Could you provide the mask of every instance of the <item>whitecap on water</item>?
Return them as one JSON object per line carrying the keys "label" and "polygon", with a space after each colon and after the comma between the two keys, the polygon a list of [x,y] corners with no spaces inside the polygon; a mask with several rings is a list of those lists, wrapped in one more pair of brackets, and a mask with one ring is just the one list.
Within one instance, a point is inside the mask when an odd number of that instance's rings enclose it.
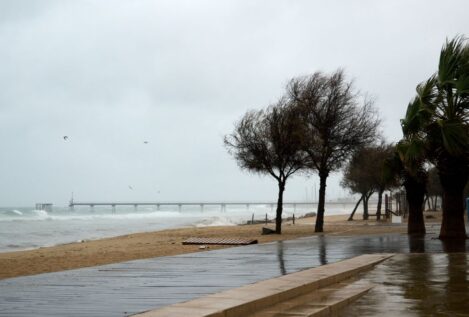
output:
{"label": "whitecap on water", "polygon": [[32,210],[33,217],[34,216],[38,218],[43,219],[50,217],[49,216],[49,215],[46,211],[42,210]]}
{"label": "whitecap on water", "polygon": [[219,226],[235,226],[238,224],[229,218],[225,217],[211,217],[203,220],[195,224],[195,227],[200,227]]}
{"label": "whitecap on water", "polygon": [[15,216],[20,216],[24,214],[20,211],[18,210],[7,210],[0,213],[3,213],[4,215]]}

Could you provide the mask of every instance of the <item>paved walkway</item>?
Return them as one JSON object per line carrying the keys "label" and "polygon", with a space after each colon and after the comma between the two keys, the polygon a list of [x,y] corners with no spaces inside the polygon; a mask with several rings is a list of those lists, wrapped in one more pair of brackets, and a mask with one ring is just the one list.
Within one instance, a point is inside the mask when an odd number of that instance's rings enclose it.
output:
{"label": "paved walkway", "polygon": [[[171,304],[274,277],[364,254],[374,253],[443,252],[447,249],[433,234],[427,235],[425,239],[409,239],[407,235],[394,234],[390,235],[358,237],[318,236],[288,241],[219,250],[175,256],[133,261],[96,267],[1,280],[0,285],[0,316],[124,316],[146,310]],[[468,252],[469,245],[458,246],[458,250]]]}
{"label": "paved walkway", "polygon": [[361,283],[371,283],[375,285],[368,293],[356,301],[338,316],[343,317],[408,317],[437,316],[446,317],[469,316],[469,253],[453,253],[449,254],[439,253],[423,253],[419,254],[399,254],[380,264],[371,271],[364,274]]}

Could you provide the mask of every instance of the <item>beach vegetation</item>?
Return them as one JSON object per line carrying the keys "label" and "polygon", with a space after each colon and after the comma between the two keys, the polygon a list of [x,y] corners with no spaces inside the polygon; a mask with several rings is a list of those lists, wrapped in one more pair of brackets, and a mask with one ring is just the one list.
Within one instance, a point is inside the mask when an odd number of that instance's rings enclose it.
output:
{"label": "beach vegetation", "polygon": [[315,232],[323,232],[327,179],[331,172],[338,171],[352,154],[359,148],[376,141],[378,128],[380,123],[371,99],[363,98],[354,87],[352,81],[347,80],[343,70],[338,70],[330,74],[318,72],[311,75],[294,78],[289,82],[287,89],[289,97],[299,110],[304,133],[304,151],[307,156],[307,165],[310,170],[319,175],[320,183]]}
{"label": "beach vegetation", "polygon": [[281,98],[277,103],[264,110],[248,111],[235,125],[234,132],[224,137],[224,143],[230,154],[232,154],[240,167],[250,172],[271,176],[278,182],[278,191],[275,233],[281,234],[283,203],[283,196],[288,178],[305,167],[306,160],[302,145],[304,132],[302,130],[302,125],[298,124],[299,118],[297,108],[293,107],[288,98]]}

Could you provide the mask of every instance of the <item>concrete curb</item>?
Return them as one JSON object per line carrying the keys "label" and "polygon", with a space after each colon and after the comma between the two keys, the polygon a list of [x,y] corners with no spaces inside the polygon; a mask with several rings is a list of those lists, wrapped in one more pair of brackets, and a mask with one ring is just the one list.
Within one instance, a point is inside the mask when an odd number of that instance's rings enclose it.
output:
{"label": "concrete curb", "polygon": [[393,256],[393,254],[369,254],[318,267],[255,283],[188,301],[133,315],[140,317],[174,317],[178,316],[205,317],[225,317],[244,316],[280,302],[288,300],[327,286],[338,283],[372,267],[381,262]]}

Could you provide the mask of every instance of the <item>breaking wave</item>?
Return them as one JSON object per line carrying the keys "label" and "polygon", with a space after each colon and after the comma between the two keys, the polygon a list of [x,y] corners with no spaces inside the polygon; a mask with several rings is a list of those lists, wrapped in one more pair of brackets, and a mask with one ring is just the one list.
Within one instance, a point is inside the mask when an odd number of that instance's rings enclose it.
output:
{"label": "breaking wave", "polygon": [[221,226],[234,226],[240,224],[240,220],[236,221],[232,219],[227,217],[222,217],[214,216],[202,220],[196,223],[194,227],[200,227]]}

